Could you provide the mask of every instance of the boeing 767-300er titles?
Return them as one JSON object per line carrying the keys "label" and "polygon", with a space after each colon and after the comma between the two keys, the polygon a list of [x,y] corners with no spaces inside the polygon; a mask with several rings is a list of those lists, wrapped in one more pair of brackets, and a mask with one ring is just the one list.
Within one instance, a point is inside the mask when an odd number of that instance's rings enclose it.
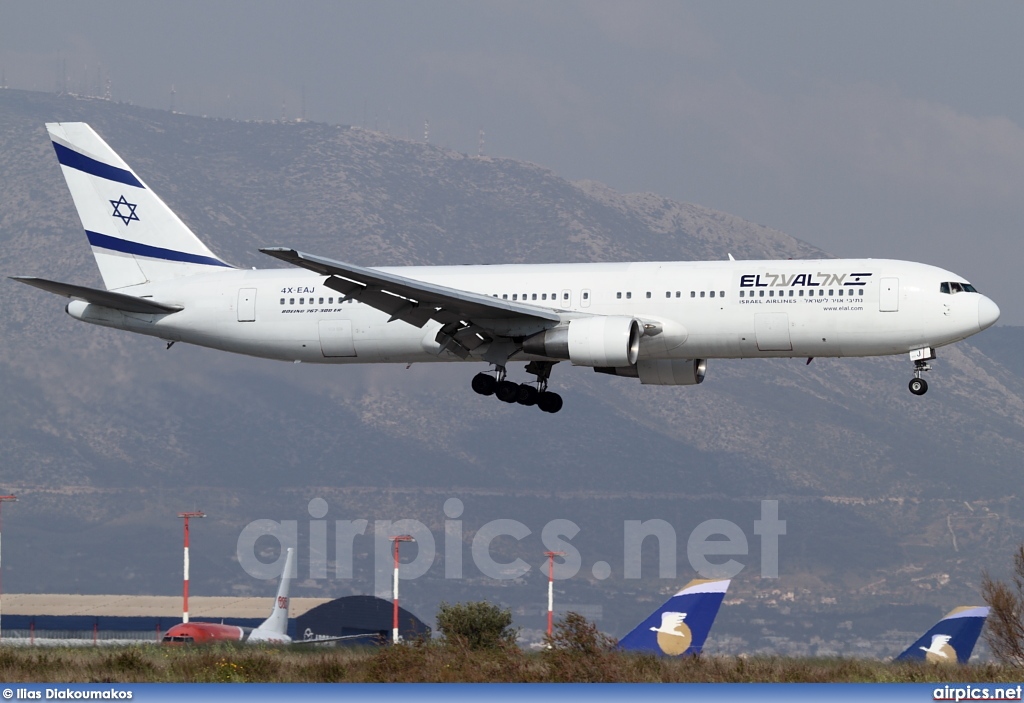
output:
{"label": "boeing 767-300er titles", "polygon": [[[702,382],[710,358],[853,357],[908,354],[914,365],[910,391],[921,396],[928,388],[923,376],[938,347],[962,340],[994,324],[1001,314],[996,304],[955,273],[921,263],[867,259],[666,262],[366,268],[286,248],[267,248],[260,251],[299,268],[239,270],[216,256],[87,124],[57,122],[46,126],[107,290],[101,290],[32,277],[17,280],[72,299],[66,310],[75,319],[157,337],[171,344],[179,341],[258,357],[316,363],[408,363],[434,361],[488,362],[494,369],[472,378],[475,392],[557,413],[563,399],[547,389],[552,366],[560,361],[657,385],[692,385]],[[518,384],[507,379],[508,364],[522,360],[535,382]]]}

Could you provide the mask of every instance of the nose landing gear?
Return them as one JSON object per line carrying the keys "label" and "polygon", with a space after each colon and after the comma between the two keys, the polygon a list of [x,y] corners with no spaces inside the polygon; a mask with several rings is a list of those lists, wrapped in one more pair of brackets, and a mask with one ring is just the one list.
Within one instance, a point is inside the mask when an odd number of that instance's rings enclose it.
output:
{"label": "nose landing gear", "polygon": [[472,380],[472,388],[478,394],[487,396],[493,395],[505,403],[517,403],[524,406],[535,406],[544,412],[556,413],[563,407],[561,395],[547,390],[547,384],[551,369],[556,362],[548,362],[532,361],[526,367],[526,371],[537,377],[536,386],[529,383],[517,384],[506,379],[506,370],[504,366],[496,366],[494,374],[483,372],[477,374]]}
{"label": "nose landing gear", "polygon": [[909,389],[912,394],[920,396],[925,394],[928,389],[928,384],[922,377],[923,373],[932,369],[928,361],[937,358],[933,348],[924,348],[922,349],[914,350],[910,352],[910,357],[914,362],[915,366],[914,371],[914,377],[909,383]]}

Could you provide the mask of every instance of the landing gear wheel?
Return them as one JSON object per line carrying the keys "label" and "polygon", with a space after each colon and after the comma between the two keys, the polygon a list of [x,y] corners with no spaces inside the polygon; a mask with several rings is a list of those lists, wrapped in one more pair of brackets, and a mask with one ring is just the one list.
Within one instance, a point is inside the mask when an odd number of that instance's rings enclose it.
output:
{"label": "landing gear wheel", "polygon": [[536,403],[538,408],[545,412],[552,413],[556,413],[562,408],[563,400],[559,394],[552,392],[545,391],[538,394],[537,402]]}
{"label": "landing gear wheel", "polygon": [[528,384],[520,384],[518,388],[516,400],[519,404],[526,406],[532,406],[537,403],[540,392],[534,387]]}
{"label": "landing gear wheel", "polygon": [[485,396],[489,396],[494,394],[497,384],[496,378],[486,373],[480,373],[473,377],[471,385],[473,390],[478,394]]}
{"label": "landing gear wheel", "polygon": [[497,383],[495,394],[498,399],[507,403],[516,403],[519,391],[519,385],[513,382],[504,380]]}
{"label": "landing gear wheel", "polygon": [[913,378],[909,384],[909,389],[912,394],[920,396],[925,394],[928,389],[928,384],[923,378]]}

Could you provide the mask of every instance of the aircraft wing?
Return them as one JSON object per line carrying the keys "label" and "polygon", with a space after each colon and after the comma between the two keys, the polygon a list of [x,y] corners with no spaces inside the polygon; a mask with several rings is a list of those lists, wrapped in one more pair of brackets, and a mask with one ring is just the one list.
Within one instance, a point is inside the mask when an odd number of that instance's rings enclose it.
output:
{"label": "aircraft wing", "polygon": [[122,311],[135,313],[166,314],[177,312],[184,308],[179,305],[170,305],[157,302],[152,300],[110,291],[96,289],[39,278],[27,276],[13,276],[12,279],[65,297],[83,300],[87,302]]}
{"label": "aircraft wing", "polygon": [[355,639],[376,638],[380,638],[380,633],[366,633],[361,634],[342,636],[318,637],[314,639],[302,640],[293,640],[292,644],[298,645],[309,644],[316,644],[331,643],[335,642]]}
{"label": "aircraft wing", "polygon": [[332,260],[286,248],[261,248],[262,252],[286,262],[328,276],[324,285],[390,315],[391,321],[400,320],[421,328],[431,319],[443,324],[435,340],[444,348],[464,358],[475,348],[498,337],[525,337],[550,327],[562,320],[561,314],[553,310],[416,280],[390,273]]}

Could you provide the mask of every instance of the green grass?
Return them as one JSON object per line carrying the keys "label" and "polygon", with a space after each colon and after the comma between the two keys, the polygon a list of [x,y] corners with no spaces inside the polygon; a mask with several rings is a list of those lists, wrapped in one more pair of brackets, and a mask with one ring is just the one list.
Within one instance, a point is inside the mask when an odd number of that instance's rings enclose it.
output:
{"label": "green grass", "polygon": [[474,651],[434,642],[370,649],[238,646],[188,647],[162,647],[154,645],[89,648],[0,648],[0,679],[9,683],[28,682],[80,683],[199,682],[710,682],[964,682],[1017,683],[1024,677],[1024,669],[991,664],[948,667],[851,659],[798,659],[767,657],[707,657],[676,659],[612,652],[584,654],[561,650],[527,654],[517,648]]}

